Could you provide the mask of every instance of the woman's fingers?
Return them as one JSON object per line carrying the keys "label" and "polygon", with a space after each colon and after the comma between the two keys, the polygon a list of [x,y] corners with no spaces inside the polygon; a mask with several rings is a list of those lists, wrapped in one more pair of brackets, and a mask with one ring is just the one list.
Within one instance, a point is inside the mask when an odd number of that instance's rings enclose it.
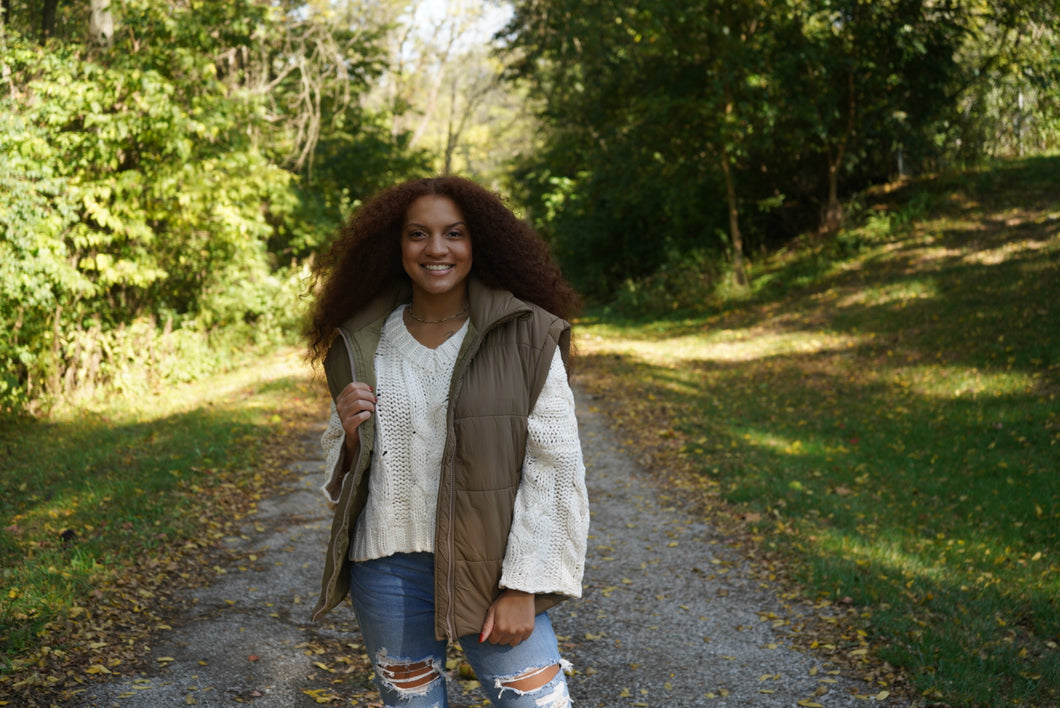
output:
{"label": "woman's fingers", "polygon": [[479,640],[497,644],[515,646],[529,638],[533,633],[535,616],[533,595],[516,591],[507,590],[490,606]]}
{"label": "woman's fingers", "polygon": [[371,387],[362,382],[352,382],[346,386],[336,399],[336,408],[344,429],[348,436],[355,435],[358,427],[375,411],[376,396]]}

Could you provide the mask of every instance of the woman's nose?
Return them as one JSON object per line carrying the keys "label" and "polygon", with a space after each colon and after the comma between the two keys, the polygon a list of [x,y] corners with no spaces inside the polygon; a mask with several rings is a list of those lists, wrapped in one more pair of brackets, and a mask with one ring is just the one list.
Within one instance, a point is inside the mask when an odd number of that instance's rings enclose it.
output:
{"label": "woman's nose", "polygon": [[427,252],[431,254],[440,254],[446,252],[446,242],[444,236],[436,234],[429,237],[427,244]]}

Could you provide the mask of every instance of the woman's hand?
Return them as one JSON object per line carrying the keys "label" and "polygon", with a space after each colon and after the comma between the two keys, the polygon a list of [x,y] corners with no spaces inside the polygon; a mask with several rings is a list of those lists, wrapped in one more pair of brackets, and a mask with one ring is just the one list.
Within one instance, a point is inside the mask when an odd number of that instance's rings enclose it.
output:
{"label": "woman's hand", "polygon": [[359,446],[359,426],[370,417],[375,410],[376,397],[371,387],[361,382],[351,382],[342,391],[336,399],[336,409],[346,436],[345,444],[348,455],[354,456]]}
{"label": "woman's hand", "polygon": [[479,639],[479,643],[487,641],[494,644],[502,644],[514,647],[529,638],[533,633],[535,622],[535,598],[534,594],[506,588],[488,610]]}

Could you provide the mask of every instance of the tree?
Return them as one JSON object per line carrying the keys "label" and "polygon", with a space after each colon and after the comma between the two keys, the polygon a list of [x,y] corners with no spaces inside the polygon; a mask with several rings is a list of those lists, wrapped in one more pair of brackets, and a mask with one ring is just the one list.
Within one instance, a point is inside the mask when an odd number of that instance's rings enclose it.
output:
{"label": "tree", "polygon": [[957,109],[945,135],[956,156],[963,161],[975,160],[978,155],[1011,155],[1055,149],[1060,143],[1060,97],[1056,89],[1060,82],[1060,40],[1055,29],[1060,21],[1060,7],[1055,3],[993,3],[969,1],[962,4],[966,30],[957,58],[961,71],[948,92]]}
{"label": "tree", "polygon": [[[198,355],[174,370],[187,373],[216,360],[225,347],[273,337],[296,320],[299,263],[328,242],[350,201],[412,167],[416,156],[390,140],[382,121],[362,110],[358,98],[379,68],[378,30],[260,0],[219,3],[124,0],[115,3],[110,47],[105,43],[106,4],[57,8],[56,35],[41,47],[9,23],[0,39],[4,65],[0,85],[0,329],[11,335],[0,340],[0,409],[34,407],[81,387],[119,382],[130,365],[161,371],[156,353],[183,349]],[[95,30],[89,30],[89,9],[96,9]],[[329,179],[313,182],[309,166]],[[74,16],[84,23],[74,31]],[[360,158],[350,167],[351,152]]]}
{"label": "tree", "polygon": [[505,67],[492,57],[491,36],[498,26],[499,11],[493,4],[459,1],[441,4],[419,0],[409,3],[380,3],[392,25],[386,41],[389,49],[387,65],[369,99],[368,105],[390,116],[392,135],[409,134],[409,146],[428,155],[432,172],[459,172],[496,186],[509,156],[525,147],[530,130],[522,103],[510,86],[499,79]]}
{"label": "tree", "polygon": [[112,40],[114,29],[113,17],[110,8],[111,0],[91,0],[91,6],[89,32],[92,41],[104,46],[109,46]]}
{"label": "tree", "polygon": [[[740,188],[741,177],[753,155],[766,151],[770,136],[770,81],[757,67],[770,54],[770,7],[756,3],[653,2],[645,0],[617,8],[608,3],[541,2],[521,3],[507,33],[514,58],[513,75],[530,82],[536,94],[547,97],[542,115],[553,138],[538,167],[529,170],[548,177],[534,201],[562,204],[552,231],[559,253],[568,253],[575,272],[601,260],[589,254],[606,242],[610,258],[601,272],[585,273],[582,288],[603,292],[614,289],[615,281],[645,275],[661,265],[667,254],[691,248],[706,248],[729,253],[737,280],[743,282],[744,240],[741,225],[741,203],[757,199],[752,186]],[[549,193],[549,183],[569,188],[574,179],[574,191],[560,201]],[[624,238],[621,233],[632,230],[632,234],[652,232],[653,239]]]}
{"label": "tree", "polygon": [[[635,0],[622,4],[601,0],[522,0],[503,36],[508,47],[509,77],[524,84],[541,107],[542,145],[537,155],[525,158],[517,174],[532,212],[581,287],[590,295],[608,296],[620,283],[645,278],[658,269],[680,264],[682,254],[706,249],[729,260],[739,282],[746,252],[780,242],[809,227],[826,234],[842,224],[842,202],[850,194],[907,170],[940,165],[950,154],[956,127],[966,132],[960,144],[981,146],[985,138],[969,139],[974,133],[1011,134],[1010,144],[1025,144],[1029,133],[1023,107],[1032,106],[1036,134],[1055,136],[1056,55],[1053,43],[1026,41],[1031,37],[1051,38],[1057,15],[1056,3],[908,0],[705,0]],[[961,115],[962,107],[998,103],[1004,93],[1009,120],[997,108],[989,126]],[[629,234],[652,233],[650,241]]]}
{"label": "tree", "polygon": [[43,0],[43,10],[41,22],[41,44],[54,35],[56,26],[57,11],[59,0]]}

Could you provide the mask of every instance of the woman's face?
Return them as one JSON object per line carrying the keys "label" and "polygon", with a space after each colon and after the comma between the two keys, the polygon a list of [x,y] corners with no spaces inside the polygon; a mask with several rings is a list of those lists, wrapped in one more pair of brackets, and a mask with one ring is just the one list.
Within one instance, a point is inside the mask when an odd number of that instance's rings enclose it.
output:
{"label": "woman's face", "polygon": [[448,197],[433,195],[427,195],[414,200],[406,213],[401,240],[403,268],[411,279],[415,297],[420,298],[435,298],[463,291],[472,265],[472,247],[470,234],[459,207]]}

